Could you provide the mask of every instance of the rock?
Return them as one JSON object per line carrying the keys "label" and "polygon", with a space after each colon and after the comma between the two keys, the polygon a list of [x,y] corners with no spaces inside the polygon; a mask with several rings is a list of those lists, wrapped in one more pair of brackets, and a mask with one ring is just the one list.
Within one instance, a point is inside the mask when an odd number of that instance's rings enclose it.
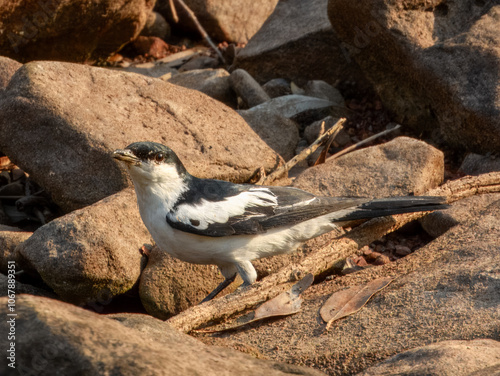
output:
{"label": "rock", "polygon": [[496,171],[500,171],[500,158],[493,155],[485,156],[473,153],[469,153],[465,158],[462,163],[459,169],[462,172],[467,175],[479,175],[485,173]]}
{"label": "rock", "polygon": [[275,98],[281,96],[292,94],[290,83],[286,80],[281,78],[277,78],[269,81],[265,83],[262,87],[266,92],[270,98]]}
{"label": "rock", "polygon": [[[132,375],[191,375],[195,374],[212,375],[264,375],[282,376],[287,375],[323,375],[314,369],[257,359],[233,350],[208,346],[186,335],[180,333],[162,321],[143,315],[115,315],[115,320],[59,301],[27,295],[18,295],[16,303],[16,316],[15,365],[26,373],[42,376],[53,375],[98,375],[109,374]],[[10,368],[7,362],[2,362],[0,373],[5,376],[18,375],[18,370]],[[7,313],[7,298],[1,298],[0,312],[5,318]],[[2,320],[1,327],[3,333],[7,333],[10,327],[7,320]]]}
{"label": "rock", "polygon": [[435,211],[424,217],[419,219],[419,221],[425,231],[434,238],[440,236],[456,225],[470,220],[478,209],[483,209],[492,203],[500,199],[500,194],[496,193],[497,194],[485,194],[469,197],[452,203],[450,207],[444,210]]}
{"label": "rock", "polygon": [[16,247],[30,237],[33,234],[30,232],[26,232],[14,227],[4,226],[0,226],[0,273],[7,274],[8,261],[18,261],[18,257],[15,251]]}
{"label": "rock", "polygon": [[137,37],[144,26],[155,2],[151,0],[120,0],[116,1],[98,0],[69,0],[49,1],[23,0],[9,1],[5,0],[1,2],[0,17],[4,33],[0,34],[0,49],[4,55],[22,62],[37,60],[57,60],[77,62],[91,62],[101,59],[105,59],[124,45]]}
{"label": "rock", "polygon": [[199,303],[224,279],[215,265],[201,265],[186,263],[170,256],[165,252],[155,246],[152,250],[149,257],[148,263],[141,276],[139,288],[139,292],[142,303],[147,312],[153,316],[163,320],[188,308]]}
{"label": "rock", "polygon": [[247,108],[251,108],[267,101],[271,98],[269,96],[254,78],[245,71],[241,69],[237,69],[231,73],[230,80],[231,85],[233,89],[236,93],[243,101]]}
{"label": "rock", "polygon": [[269,171],[275,166],[277,156],[250,128],[236,112],[203,94],[156,79],[134,74],[75,64],[55,62],[33,62],[20,67],[0,99],[0,149],[29,174],[31,178],[52,194],[53,200],[66,211],[84,207],[131,185],[128,175],[110,155],[112,150],[124,147],[135,141],[148,140],[168,144],[177,154],[191,173],[202,178],[216,178],[241,182],[246,181],[258,167],[262,166]]}
{"label": "rock", "polygon": [[167,75],[172,75],[177,74],[177,70],[171,67],[167,64],[156,63],[152,62],[146,62],[148,63],[143,63],[131,65],[122,69],[117,69],[117,71],[122,71],[141,74],[142,75],[150,77],[157,78],[163,77]]}
{"label": "rock", "polygon": [[[466,341],[444,341],[429,345],[415,348],[396,355],[362,372],[358,376],[407,375],[424,375],[457,376],[488,375],[493,375],[500,371],[500,342],[490,339],[477,339]],[[484,370],[486,373],[479,373]]]}
{"label": "rock", "polygon": [[275,98],[254,107],[253,110],[258,111],[263,111],[274,112],[279,115],[296,121],[302,124],[308,124],[313,121],[320,119],[328,115],[331,109],[333,104],[327,100],[300,95],[293,94]]}
{"label": "rock", "polygon": [[235,94],[232,90],[230,82],[229,73],[224,69],[202,69],[200,70],[191,70],[173,76],[167,80],[169,82],[173,84],[185,87],[190,89],[197,90],[231,107],[235,108],[237,103]]}
{"label": "rock", "polygon": [[327,100],[331,102],[336,106],[344,107],[345,105],[344,99],[342,95],[339,90],[335,88],[326,82],[321,80],[311,80],[303,87],[304,91],[304,95],[308,96],[315,97]]}
{"label": "rock", "polygon": [[[250,2],[242,0],[185,0],[186,5],[194,12],[200,23],[211,37],[217,40],[222,41],[240,43],[246,43],[260,28],[264,22],[272,12],[278,1],[279,0],[263,0]],[[169,0],[157,0],[156,10],[162,14],[174,27],[183,31],[189,31],[199,37],[199,31],[185,10],[177,3],[176,8],[179,19],[178,23],[173,22],[172,16],[169,4]]]}
{"label": "rock", "polygon": [[131,43],[136,53],[137,54],[142,55],[146,57],[152,57],[156,59],[162,59],[170,54],[170,48],[168,44],[158,37],[152,36],[139,36]]}
{"label": "rock", "polygon": [[14,73],[22,66],[22,64],[12,59],[6,57],[0,56],[0,90],[6,87]]}
{"label": "rock", "polygon": [[248,110],[240,110],[239,113],[252,128],[267,144],[270,147],[284,159],[289,161],[295,154],[295,148],[299,140],[299,134],[298,125],[292,120],[278,114],[264,104],[263,105],[254,107]]}
{"label": "rock", "polygon": [[131,289],[140,277],[142,256],[139,251],[143,244],[151,242],[151,238],[139,215],[134,191],[130,188],[87,207],[58,218],[36,230],[30,238],[18,246],[16,250],[39,274],[45,283],[53,289],[62,299],[77,304],[87,304],[91,302],[108,300]]}
{"label": "rock", "polygon": [[442,183],[444,174],[444,158],[442,152],[424,142],[406,137],[399,137],[384,144],[370,147],[349,153],[341,157],[308,169],[297,177],[292,186],[320,195],[333,196],[354,196],[377,197],[398,196],[410,194],[420,195]]}
{"label": "rock", "polygon": [[[483,338],[499,340],[500,317],[498,313],[500,288],[498,240],[500,232],[500,201],[496,201],[484,209],[475,209],[470,218],[415,252],[395,262],[370,268],[313,285],[301,295],[304,301],[301,312],[287,318],[266,323],[247,331],[243,330],[203,339],[212,344],[226,346],[237,344],[241,346],[252,345],[259,352],[276,360],[285,360],[292,364],[313,364],[319,369],[334,375],[352,375],[365,370],[395,355],[416,347],[432,345],[441,341]],[[325,324],[319,317],[319,309],[331,294],[351,286],[363,285],[377,278],[391,276],[396,278],[388,287],[374,295],[360,311],[333,324],[330,332],[325,332]],[[412,363],[416,372],[402,375],[443,374],[425,370],[419,363]],[[437,350],[425,352],[430,356],[444,353]],[[493,357],[489,358],[487,366],[499,362]],[[473,361],[471,370],[475,369],[482,363]],[[495,347],[485,347],[485,357]],[[479,346],[470,343],[471,350],[479,350]],[[391,370],[387,374],[400,374]],[[443,364],[449,364],[445,357]],[[404,356],[399,357],[404,363]]]}
{"label": "rock", "polygon": [[179,68],[179,72],[184,72],[192,70],[207,69],[216,69],[219,65],[218,59],[210,56],[197,55],[199,56],[194,56],[185,63]]}
{"label": "rock", "polygon": [[160,38],[164,40],[170,37],[171,31],[170,26],[162,15],[156,12],[149,13],[144,27],[141,32],[141,36],[152,36]]}
{"label": "rock", "polygon": [[460,148],[466,148],[479,153],[491,151],[496,152],[500,143],[500,100],[498,93],[500,82],[498,72],[500,68],[500,36],[498,32],[500,9],[492,3],[472,0],[456,2],[435,2],[425,3],[419,0],[412,0],[404,3],[381,0],[366,2],[354,2],[347,0],[329,0],[328,5],[328,14],[333,27],[342,40],[342,46],[348,60],[355,61],[371,81],[387,108],[396,115],[395,121],[411,126],[419,132],[427,131],[430,135],[436,128],[450,145]]}
{"label": "rock", "polygon": [[19,276],[16,276],[15,281],[15,287],[13,290],[11,287],[12,283],[6,275],[0,273],[0,297],[8,296],[9,290],[14,291],[16,295],[23,294],[27,294],[46,297],[56,299],[57,295],[52,292],[40,287],[25,283],[19,281]]}
{"label": "rock", "polygon": [[263,83],[275,78],[284,78],[290,81],[315,80],[324,80],[333,84],[337,79],[353,78],[357,82],[365,81],[359,68],[352,64],[347,62],[340,47],[341,42],[333,31],[325,11],[328,0],[313,0],[305,2],[301,0],[279,1],[274,11],[261,28],[237,55],[234,67],[244,69],[250,73],[258,82]]}

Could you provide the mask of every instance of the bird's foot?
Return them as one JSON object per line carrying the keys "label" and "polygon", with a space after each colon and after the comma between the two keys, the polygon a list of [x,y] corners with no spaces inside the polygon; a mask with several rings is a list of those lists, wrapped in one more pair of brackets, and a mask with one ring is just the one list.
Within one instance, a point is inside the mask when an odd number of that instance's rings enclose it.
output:
{"label": "bird's foot", "polygon": [[234,281],[236,277],[235,273],[232,277],[228,278],[227,278],[222,282],[206,297],[200,302],[200,304],[211,300],[214,298]]}

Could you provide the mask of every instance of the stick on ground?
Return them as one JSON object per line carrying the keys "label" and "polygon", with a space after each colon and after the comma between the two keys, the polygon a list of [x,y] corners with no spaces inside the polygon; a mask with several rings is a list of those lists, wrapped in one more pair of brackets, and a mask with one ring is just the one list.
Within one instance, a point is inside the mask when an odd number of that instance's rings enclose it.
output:
{"label": "stick on ground", "polygon": [[[298,264],[290,264],[260,281],[242,290],[197,306],[192,307],[166,321],[176,328],[186,333],[211,321],[221,320],[243,311],[274,297],[289,288],[296,281],[310,272],[316,276],[329,269],[339,261],[355,253],[360,248],[378,239],[384,235],[400,228],[404,225],[427,214],[427,212],[405,214],[373,219],[366,222],[348,233],[344,237],[336,239],[324,247],[311,253]],[[500,172],[496,172],[477,176],[469,176],[449,182],[426,193],[426,195],[441,196],[445,197],[448,203],[477,194],[486,193],[500,192]]]}

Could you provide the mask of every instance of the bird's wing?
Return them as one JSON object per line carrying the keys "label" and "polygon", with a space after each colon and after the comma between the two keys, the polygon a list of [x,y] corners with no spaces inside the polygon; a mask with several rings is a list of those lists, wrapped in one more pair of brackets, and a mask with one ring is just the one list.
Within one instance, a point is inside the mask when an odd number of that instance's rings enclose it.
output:
{"label": "bird's wing", "polygon": [[338,210],[344,209],[366,201],[366,199],[332,198],[319,198],[310,193],[295,188],[285,187],[265,187],[233,184],[216,180],[205,180],[199,179],[191,183],[192,187],[183,199],[178,202],[167,215],[166,220],[175,229],[196,234],[215,237],[246,234],[256,234],[265,232],[271,228],[291,225]]}

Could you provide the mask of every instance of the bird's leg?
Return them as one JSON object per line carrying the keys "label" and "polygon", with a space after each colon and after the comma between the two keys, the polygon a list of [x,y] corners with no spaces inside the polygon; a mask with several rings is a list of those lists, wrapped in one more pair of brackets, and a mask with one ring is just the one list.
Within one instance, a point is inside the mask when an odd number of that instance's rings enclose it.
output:
{"label": "bird's leg", "polygon": [[214,298],[222,291],[231,284],[235,280],[237,273],[235,273],[230,277],[228,277],[222,282],[208,295],[200,302],[200,304],[211,300]]}

